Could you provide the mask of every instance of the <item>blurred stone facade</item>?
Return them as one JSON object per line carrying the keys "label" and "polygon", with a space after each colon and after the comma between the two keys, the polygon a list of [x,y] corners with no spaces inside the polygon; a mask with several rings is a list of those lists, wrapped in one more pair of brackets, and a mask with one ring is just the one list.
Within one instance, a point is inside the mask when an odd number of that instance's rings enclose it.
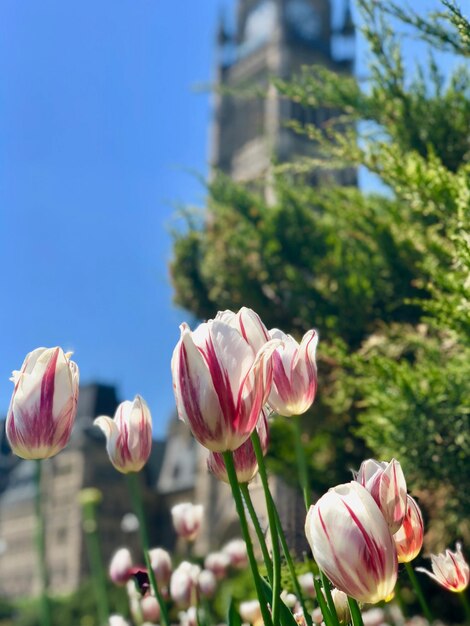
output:
{"label": "blurred stone facade", "polygon": [[[103,557],[107,563],[115,549],[124,544],[130,546],[137,558],[139,551],[136,533],[125,533],[121,528],[122,518],[131,508],[124,476],[113,468],[106,453],[104,437],[93,424],[93,419],[100,414],[113,415],[118,402],[115,389],[109,386],[94,384],[81,387],[77,416],[69,445],[57,456],[42,462],[42,500],[46,522],[46,549],[50,588],[54,594],[67,593],[77,588],[82,579],[88,575],[88,565],[81,521],[81,511],[78,499],[79,492],[86,487],[95,487],[101,491],[103,498],[98,510],[98,524]],[[11,598],[33,595],[37,588],[37,570],[34,540],[36,527],[34,507],[35,489],[35,462],[21,460],[11,454],[4,437],[0,457],[0,596]],[[143,484],[152,537],[156,542],[158,529],[164,517],[168,527],[168,517],[155,490],[164,450],[164,442],[155,442],[153,453],[141,477]]]}

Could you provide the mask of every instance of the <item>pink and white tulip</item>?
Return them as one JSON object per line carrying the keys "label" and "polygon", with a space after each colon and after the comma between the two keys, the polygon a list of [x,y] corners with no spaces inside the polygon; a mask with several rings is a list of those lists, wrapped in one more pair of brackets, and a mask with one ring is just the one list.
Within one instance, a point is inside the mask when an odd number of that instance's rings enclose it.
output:
{"label": "pink and white tulip", "polygon": [[300,344],[291,336],[277,329],[273,329],[269,332],[271,338],[282,342],[273,355],[273,384],[268,399],[268,403],[277,414],[285,416],[300,415],[309,409],[315,398],[317,387],[317,370],[315,357],[318,340],[318,336],[315,330],[308,331],[302,339]]}
{"label": "pink and white tulip", "polygon": [[231,563],[230,557],[224,552],[221,551],[208,554],[204,561],[204,565],[205,569],[211,571],[215,576],[219,580],[225,578],[228,569]]}
{"label": "pink and white tulip", "polygon": [[425,573],[446,589],[453,592],[461,592],[465,590],[469,584],[470,576],[469,566],[465,560],[461,548],[461,544],[456,544],[457,551],[453,552],[448,549],[445,552],[438,555],[431,554],[432,573],[423,568],[416,568],[416,570]]}
{"label": "pink and white tulip", "polygon": [[43,459],[53,457],[66,446],[70,437],[77,408],[79,388],[79,371],[77,365],[70,359],[71,353],[64,353],[60,347],[53,348],[39,348],[29,353],[26,357],[20,371],[13,371],[11,379],[15,384],[6,420],[6,434],[12,450],[17,456],[26,459]]}
{"label": "pink and white tulip", "polygon": [[125,585],[129,580],[132,574],[133,564],[131,553],[127,548],[119,548],[114,554],[111,559],[109,567],[109,577],[114,584],[121,586]]}
{"label": "pink and white tulip", "polygon": [[402,524],[406,514],[407,500],[407,492],[406,481],[400,463],[394,459],[390,462],[380,462],[370,458],[362,463],[355,479],[370,492],[382,512],[390,528],[392,534],[398,531]]}
{"label": "pink and white tulip", "polygon": [[261,323],[257,315],[244,307],[237,315],[229,311],[219,312],[215,319],[199,325],[193,333],[186,324],[181,325],[181,337],[174,351],[171,364],[176,405],[180,419],[187,423],[196,439],[205,447],[214,452],[233,451],[240,447],[249,437],[256,426],[260,414],[270,392],[272,380],[272,353],[279,344],[278,339],[262,343],[263,335]]}
{"label": "pink and white tulip", "polygon": [[149,622],[154,623],[158,622],[160,618],[160,612],[161,614],[160,606],[155,596],[149,593],[140,600],[140,608],[142,619]]}
{"label": "pink and white tulip", "polygon": [[[241,483],[248,483],[255,477],[258,471],[258,466],[252,442],[249,438],[238,448],[233,453],[233,459],[238,482]],[[208,470],[220,480],[224,482],[229,483],[227,472],[222,453],[217,452],[210,452],[207,461]],[[266,412],[263,410],[259,418],[256,428],[260,441],[263,454],[266,455],[269,443],[269,433]]]}
{"label": "pink and white tulip", "polygon": [[198,626],[197,611],[196,607],[193,606],[188,608],[188,610],[184,612],[181,612],[178,614],[180,626]]}
{"label": "pink and white tulip", "polygon": [[397,550],[398,560],[401,563],[411,562],[419,553],[423,544],[424,528],[423,518],[419,507],[415,500],[407,494],[407,511],[402,526],[393,536]]}
{"label": "pink and white tulip", "polygon": [[197,536],[201,529],[204,511],[203,505],[195,505],[191,503],[180,503],[172,507],[171,512],[174,529],[178,536],[183,538],[189,541],[193,541]]}
{"label": "pink and white tulip", "polygon": [[150,411],[142,396],[137,395],[133,401],[122,402],[117,408],[113,419],[107,416],[99,416],[94,421],[94,425],[98,426],[106,436],[106,446],[109,457],[114,467],[122,473],[138,472],[144,467],[151,453],[152,441],[152,421]]}
{"label": "pink and white tulip", "polygon": [[203,597],[207,598],[211,598],[214,594],[216,590],[217,586],[217,582],[216,575],[211,571],[205,568],[200,574],[198,578],[198,587],[200,592]]}
{"label": "pink and white tulip", "polygon": [[173,572],[170,583],[170,594],[173,601],[181,608],[186,608],[197,603],[198,591],[198,581],[201,571],[200,567],[184,560]]}
{"label": "pink and white tulip", "polygon": [[245,569],[248,565],[248,558],[246,544],[243,539],[233,539],[226,544],[222,549],[223,552],[229,556],[231,566],[235,569]]}
{"label": "pink and white tulip", "polygon": [[306,572],[298,577],[298,580],[303,593],[309,597],[313,598],[316,596],[316,592],[314,584],[314,575],[310,572]]}
{"label": "pink and white tulip", "polygon": [[170,581],[172,570],[172,562],[170,554],[165,550],[161,548],[154,548],[149,551],[150,562],[156,578],[158,586],[162,592],[168,587]]}
{"label": "pink and white tulip", "polygon": [[393,591],[397,578],[398,561],[394,541],[384,517],[370,493],[356,481],[332,488],[311,507],[307,515],[305,531],[315,559],[318,565],[338,589],[361,602],[375,603],[388,597]]}
{"label": "pink and white tulip", "polygon": [[253,625],[259,625],[263,624],[261,609],[260,605],[258,600],[251,600],[249,601],[241,602],[239,606],[239,613],[243,621]]}

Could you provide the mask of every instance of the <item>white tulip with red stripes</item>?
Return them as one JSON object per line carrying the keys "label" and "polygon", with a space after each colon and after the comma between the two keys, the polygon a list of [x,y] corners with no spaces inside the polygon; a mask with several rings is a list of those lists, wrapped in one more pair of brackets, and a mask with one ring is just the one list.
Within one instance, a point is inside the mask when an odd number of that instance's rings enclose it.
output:
{"label": "white tulip with red stripes", "polygon": [[311,507],[307,515],[305,531],[315,559],[318,565],[338,589],[360,602],[376,603],[389,597],[393,591],[397,578],[398,561],[395,545],[386,521],[376,503],[368,491],[357,482],[353,482],[332,488]]}
{"label": "white tulip with red stripes", "polygon": [[394,459],[389,462],[380,462],[373,459],[368,459],[362,463],[355,479],[370,492],[382,512],[389,525],[392,534],[399,530],[405,518],[407,507],[407,490],[406,481],[400,463]]}
{"label": "white tulip with red stripes", "polygon": [[304,336],[300,344],[292,337],[277,329],[272,329],[269,334],[272,339],[277,339],[282,342],[273,354],[273,385],[267,402],[273,410],[280,415],[286,416],[301,415],[309,409],[315,398],[317,387],[317,370],[315,357],[318,340],[318,336],[315,330],[308,331]]}
{"label": "white tulip with red stripes", "polygon": [[270,392],[272,381],[272,353],[280,344],[279,340],[270,340],[258,316],[252,310],[243,308],[238,314],[227,311],[219,312],[215,319],[201,324],[192,332],[186,323],[180,326],[181,336],[174,350],[171,366],[176,404],[180,419],[187,423],[196,439],[205,447],[214,452],[233,451],[240,447],[249,437],[256,426],[260,414]]}

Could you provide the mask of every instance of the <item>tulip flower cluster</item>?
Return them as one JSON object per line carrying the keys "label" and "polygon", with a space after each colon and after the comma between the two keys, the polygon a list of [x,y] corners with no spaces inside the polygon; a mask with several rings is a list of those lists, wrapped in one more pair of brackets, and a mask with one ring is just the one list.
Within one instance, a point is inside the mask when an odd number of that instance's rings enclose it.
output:
{"label": "tulip flower cluster", "polygon": [[[268,330],[256,312],[243,307],[238,313],[222,311],[193,331],[184,323],[171,360],[174,393],[178,414],[207,452],[207,468],[217,479],[230,484],[244,539],[235,539],[196,562],[185,559],[174,567],[171,555],[161,547],[150,549],[144,511],[136,475],[149,460],[152,444],[152,418],[147,404],[138,394],[133,401],[121,402],[113,416],[98,416],[94,423],[105,434],[108,457],[116,470],[127,476],[135,512],[131,526],[140,532],[145,564],[135,564],[127,547],[117,550],[110,562],[108,573],[115,585],[126,587],[133,624],[171,626],[169,609],[179,616],[181,626],[210,623],[207,603],[217,592],[218,585],[234,571],[250,567],[257,599],[238,603],[235,621],[261,626],[283,626],[294,622],[303,626],[360,624],[361,605],[389,601],[393,596],[401,564],[407,570],[428,622],[433,620],[410,564],[422,550],[424,531],[423,517],[416,501],[408,494],[405,477],[399,461],[364,460],[352,481],[332,488],[312,505],[307,464],[298,417],[310,409],[317,393],[317,370],[315,358],[318,336],[315,330],[309,330],[299,342],[279,329]],[[13,372],[14,389],[6,422],[6,433],[13,452],[26,460],[51,458],[66,446],[72,430],[78,399],[78,367],[60,347],[50,349],[39,348],[27,355],[20,370]],[[316,563],[315,570],[298,577],[270,488],[264,459],[269,447],[269,416],[273,413],[293,418],[299,476],[307,511],[304,531]],[[432,572],[417,567],[445,589],[460,594],[468,587],[470,572],[459,543],[456,550],[431,556]],[[183,501],[170,509],[177,540],[189,552],[204,526],[204,506]],[[258,473],[264,491],[271,541],[267,542],[247,486]],[[247,517],[248,513],[265,564],[266,580],[261,579]],[[385,622],[382,608],[362,612],[364,626]],[[281,590],[281,546],[293,588]],[[123,617],[105,614],[111,626],[129,624]]]}

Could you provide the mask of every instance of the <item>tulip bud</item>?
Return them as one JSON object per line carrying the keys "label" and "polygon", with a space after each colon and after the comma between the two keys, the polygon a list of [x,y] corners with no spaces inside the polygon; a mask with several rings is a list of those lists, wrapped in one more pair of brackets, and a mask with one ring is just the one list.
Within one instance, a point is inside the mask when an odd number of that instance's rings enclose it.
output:
{"label": "tulip bud", "polygon": [[255,427],[270,390],[272,381],[271,355],[280,342],[276,340],[271,340],[257,348],[259,336],[254,338],[255,313],[243,308],[237,316],[229,311],[221,312],[214,319],[202,324],[192,333],[186,324],[181,325],[181,337],[174,351],[171,364],[176,405],[180,419],[188,424],[195,438],[205,447],[214,452],[233,451],[240,447],[249,437]]}
{"label": "tulip bud", "polygon": [[362,618],[364,626],[383,626],[386,618],[385,612],[380,608],[372,608],[362,613]]}
{"label": "tulip bud", "polygon": [[432,578],[439,584],[450,591],[455,592],[461,592],[465,590],[469,584],[470,574],[469,566],[465,560],[461,550],[461,544],[456,544],[457,552],[451,552],[448,548],[445,552],[438,555],[431,554],[432,569],[432,573],[423,568],[416,568],[416,570],[425,573]]}
{"label": "tulip bud", "polygon": [[78,398],[79,374],[77,365],[70,359],[71,353],[64,354],[61,348],[39,348],[31,352],[26,356],[20,371],[13,371],[11,379],[15,384],[6,420],[6,434],[12,450],[17,456],[26,459],[43,459],[52,457],[62,450],[68,443],[76,414]]}
{"label": "tulip bud", "polygon": [[109,576],[113,583],[117,585],[122,586],[126,584],[132,575],[132,570],[133,566],[131,552],[126,548],[121,548],[114,553],[109,566]]}
{"label": "tulip bud", "polygon": [[419,553],[423,544],[424,524],[421,512],[419,506],[411,496],[407,495],[407,512],[401,527],[393,536],[397,550],[398,560],[401,563],[411,562]]}
{"label": "tulip bud", "polygon": [[317,387],[317,370],[315,357],[318,340],[318,336],[315,330],[308,331],[304,336],[300,344],[291,336],[277,329],[273,329],[269,332],[271,339],[279,339],[282,343],[273,354],[273,384],[268,399],[268,403],[277,414],[285,416],[300,415],[309,409],[315,398]]}
{"label": "tulip bud", "polygon": [[154,571],[158,586],[162,590],[167,587],[170,581],[172,570],[172,562],[170,554],[165,550],[161,548],[154,548],[149,551],[149,556],[152,569]]}
{"label": "tulip bud", "polygon": [[331,595],[340,624],[348,624],[351,618],[347,595],[342,591],[338,589],[331,589]]}
{"label": "tulip bud", "polygon": [[187,612],[180,612],[178,615],[180,622],[180,626],[198,626],[197,608],[193,606],[188,608]]}
{"label": "tulip bud", "polygon": [[[251,481],[258,472],[258,466],[252,442],[249,439],[233,452],[233,459],[238,482],[241,483],[247,483]],[[227,472],[222,454],[217,452],[210,452],[207,461],[207,465],[210,472],[223,482],[229,483]],[[266,412],[263,410],[260,416],[256,427],[260,441],[263,454],[266,455],[269,441],[268,426]]]}
{"label": "tulip bud", "polygon": [[260,605],[258,600],[252,600],[240,603],[239,609],[239,613],[243,621],[252,624],[262,624],[262,615]]}
{"label": "tulip bud", "polygon": [[230,559],[230,563],[233,568],[238,570],[246,568],[248,564],[248,558],[246,544],[244,540],[240,539],[233,539],[226,544],[222,549],[223,552],[228,555]]}
{"label": "tulip bud", "polygon": [[316,592],[314,584],[314,575],[310,572],[308,572],[297,577],[301,588],[304,594],[312,598],[316,597]]}
{"label": "tulip bud", "polygon": [[394,459],[389,463],[385,462],[379,462],[373,459],[370,459],[363,462],[355,478],[360,484],[366,488],[373,497],[385,518],[390,528],[392,534],[398,531],[402,524],[406,514],[407,498],[405,478],[399,462]]}
{"label": "tulip bud", "polygon": [[200,567],[184,560],[173,572],[170,583],[170,592],[172,600],[179,606],[183,608],[188,608],[191,604],[196,604],[198,587],[198,579],[201,571]]}
{"label": "tulip bud", "polygon": [[201,530],[201,527],[204,511],[203,505],[194,505],[191,503],[180,503],[172,507],[171,511],[174,528],[178,536],[179,536],[189,541],[193,541]]}
{"label": "tulip bud", "polygon": [[311,506],[307,516],[305,531],[316,562],[337,588],[361,602],[375,603],[388,597],[392,592],[396,582],[398,565],[395,545],[386,522],[373,498],[366,489],[356,482],[351,482],[331,489],[319,499],[315,506]]}
{"label": "tulip bud", "polygon": [[211,598],[214,594],[216,590],[217,584],[217,580],[215,575],[211,570],[206,569],[201,572],[198,579],[198,584],[199,590],[202,596],[207,598]]}
{"label": "tulip bud", "polygon": [[160,607],[158,602],[155,596],[149,593],[144,597],[140,601],[141,615],[143,620],[148,621],[154,623],[159,621],[160,617]]}
{"label": "tulip bud", "polygon": [[230,558],[226,553],[222,552],[215,552],[210,554],[205,558],[204,565],[205,569],[210,571],[220,580],[226,576],[227,570],[231,563]]}
{"label": "tulip bud", "polygon": [[112,464],[116,469],[122,473],[138,472],[144,467],[151,453],[152,441],[152,422],[149,408],[141,396],[137,395],[133,402],[129,401],[122,402],[117,408],[113,419],[106,416],[100,416],[94,420],[94,425],[98,426],[106,436],[107,442],[107,451]]}
{"label": "tulip bud", "polygon": [[129,622],[123,617],[120,615],[114,614],[109,617],[109,626],[129,626]]}
{"label": "tulip bud", "polygon": [[298,599],[295,595],[295,594],[290,593],[286,590],[283,590],[280,595],[280,598],[285,605],[290,609],[294,609],[295,607],[298,603]]}

